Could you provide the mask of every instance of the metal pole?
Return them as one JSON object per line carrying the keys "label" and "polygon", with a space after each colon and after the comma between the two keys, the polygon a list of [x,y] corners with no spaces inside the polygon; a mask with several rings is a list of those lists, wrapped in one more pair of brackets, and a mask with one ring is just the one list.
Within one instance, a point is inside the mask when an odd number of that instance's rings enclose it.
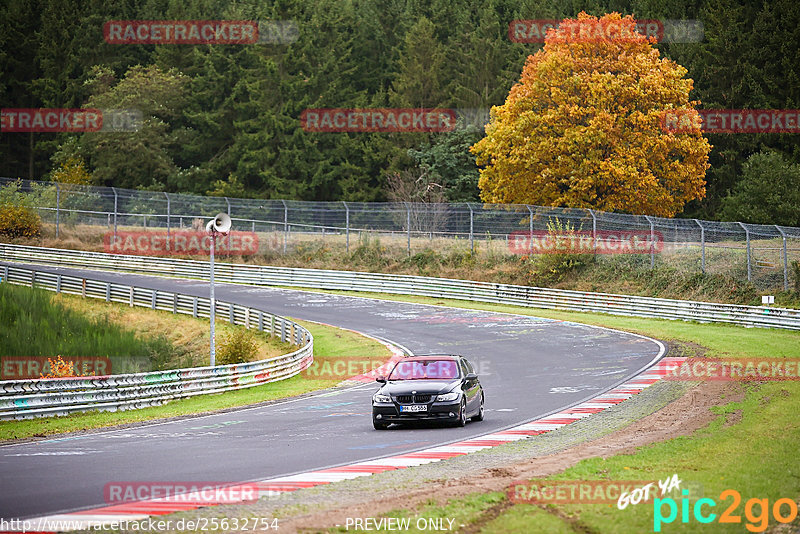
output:
{"label": "metal pole", "polygon": [[747,247],[746,251],[747,259],[747,277],[748,281],[751,281],[751,256],[750,237],[749,230],[745,227],[743,223],[739,222],[738,223],[744,230],[746,234],[746,241]]}
{"label": "metal pole", "polygon": [[211,235],[210,258],[210,365],[215,367],[215,304],[214,271],[215,245],[216,237],[216,233],[212,231]]}
{"label": "metal pole", "polygon": [[410,251],[411,231],[411,211],[409,203],[406,202],[407,218],[407,254],[409,258],[411,255]]}
{"label": "metal pole", "polygon": [[171,211],[170,207],[171,207],[170,199],[167,192],[163,192],[167,200],[167,215],[166,219],[167,235],[167,250],[170,250],[170,222]]}
{"label": "metal pole", "polygon": [[700,221],[696,219],[693,219],[698,225],[701,229],[701,270],[704,275],[706,271],[705,267],[706,263],[705,244],[705,233],[704,228]]}
{"label": "metal pole", "polygon": [[649,216],[645,216],[650,225],[650,250],[651,266],[653,270],[655,261],[654,258],[654,226],[652,221]]}
{"label": "metal pole", "polygon": [[349,218],[350,220],[349,213],[349,208],[346,202],[342,201],[346,211],[346,252],[350,253],[349,252]]}
{"label": "metal pole", "polygon": [[778,230],[781,234],[783,243],[783,250],[784,282],[784,291],[788,291],[789,284],[788,283],[788,269],[787,246],[787,237],[785,233],[779,226],[775,225]]}
{"label": "metal pole", "polygon": [[470,212],[470,233],[469,231],[471,253],[472,251],[474,254],[474,211],[470,203],[467,203],[467,207],[469,208]]}
{"label": "metal pole", "polygon": [[[231,206],[228,197],[222,197],[225,199],[227,206],[227,213],[230,218],[231,212]],[[226,256],[230,257],[230,238],[228,233],[228,236],[223,236],[223,245],[225,237],[228,237],[228,245],[226,249]]]}
{"label": "metal pole", "polygon": [[597,255],[597,242],[596,221],[596,217],[593,210],[589,208],[589,212],[592,218],[592,229],[593,245],[593,249],[594,261],[596,261]]}
{"label": "metal pole", "polygon": [[114,235],[115,241],[116,243],[117,231],[117,223],[118,201],[118,196],[115,188],[113,187],[111,188],[114,194]]}
{"label": "metal pole", "polygon": [[60,190],[59,185],[56,181],[55,187],[56,185],[56,238],[60,237],[59,236],[60,216]]}
{"label": "metal pole", "polygon": [[534,214],[532,208],[526,204],[526,207],[529,213],[529,232],[528,251],[530,254],[533,250],[533,246],[534,224]]}
{"label": "metal pole", "polygon": [[281,200],[284,207],[284,234],[283,249],[283,253],[286,254],[287,247],[288,231],[288,207],[285,200]]}

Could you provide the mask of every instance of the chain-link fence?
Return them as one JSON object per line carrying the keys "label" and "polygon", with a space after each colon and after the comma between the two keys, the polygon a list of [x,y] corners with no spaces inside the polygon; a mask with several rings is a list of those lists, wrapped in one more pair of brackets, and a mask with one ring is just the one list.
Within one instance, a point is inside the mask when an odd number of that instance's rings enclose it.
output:
{"label": "chain-link fence", "polygon": [[[800,228],[690,219],[673,219],[603,212],[591,210],[534,206],[467,203],[436,204],[408,203],[315,202],[214,197],[0,178],[0,185],[7,191],[15,187],[39,213],[44,223],[53,225],[56,237],[65,229],[80,225],[100,228],[105,233],[149,229],[167,231],[191,228],[202,229],[207,219],[221,211],[231,216],[235,230],[256,232],[259,237],[259,250],[286,254],[321,239],[329,247],[340,247],[349,252],[373,237],[379,237],[386,248],[404,249],[409,256],[426,248],[476,250],[494,254],[533,253],[535,237],[553,231],[554,222],[563,231],[582,235],[590,246],[582,250],[595,255],[598,261],[613,261],[630,266],[668,265],[684,272],[722,274],[734,279],[749,280],[759,289],[787,289],[797,282],[793,262],[800,261]],[[631,250],[614,250],[620,234],[643,246],[631,254]]]}

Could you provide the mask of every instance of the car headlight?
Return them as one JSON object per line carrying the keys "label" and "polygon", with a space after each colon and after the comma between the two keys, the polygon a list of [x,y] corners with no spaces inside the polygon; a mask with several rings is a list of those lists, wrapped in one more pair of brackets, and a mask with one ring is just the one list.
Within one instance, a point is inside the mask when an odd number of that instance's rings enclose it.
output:
{"label": "car headlight", "polygon": [[373,402],[378,404],[385,403],[391,403],[391,398],[387,395],[380,394],[376,393],[373,397]]}
{"label": "car headlight", "polygon": [[438,395],[437,397],[437,401],[454,401],[458,399],[461,393],[457,392],[451,392],[446,394]]}

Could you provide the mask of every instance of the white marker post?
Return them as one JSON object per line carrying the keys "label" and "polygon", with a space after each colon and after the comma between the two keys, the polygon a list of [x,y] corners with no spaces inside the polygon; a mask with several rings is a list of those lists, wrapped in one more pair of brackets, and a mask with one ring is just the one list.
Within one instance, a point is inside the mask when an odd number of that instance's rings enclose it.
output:
{"label": "white marker post", "polygon": [[215,317],[216,309],[214,279],[215,244],[217,235],[225,235],[230,231],[231,225],[231,218],[225,213],[219,213],[210,221],[206,224],[206,231],[211,235],[210,254],[210,365],[215,367]]}

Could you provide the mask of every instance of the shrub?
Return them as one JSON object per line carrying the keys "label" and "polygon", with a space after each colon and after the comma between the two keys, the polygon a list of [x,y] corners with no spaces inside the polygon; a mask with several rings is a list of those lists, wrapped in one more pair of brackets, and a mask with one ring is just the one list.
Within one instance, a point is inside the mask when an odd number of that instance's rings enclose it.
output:
{"label": "shrub", "polygon": [[74,362],[70,360],[66,361],[59,355],[56,360],[47,357],[50,370],[47,374],[40,374],[40,378],[45,379],[76,377],[82,376],[74,370]]}
{"label": "shrub", "polygon": [[28,238],[41,236],[41,219],[32,209],[21,205],[4,204],[0,206],[0,235],[12,238],[21,237]]}
{"label": "shrub", "polygon": [[235,327],[228,334],[224,336],[218,348],[217,355],[217,365],[226,365],[244,363],[255,360],[258,355],[258,345],[256,341],[254,332],[248,329],[241,327]]}
{"label": "shrub", "polygon": [[569,222],[562,222],[557,218],[548,221],[547,228],[550,239],[557,244],[553,251],[535,255],[531,255],[528,261],[531,266],[530,273],[533,283],[555,284],[563,280],[568,274],[585,266],[592,261],[592,255],[575,253],[571,252],[570,244],[562,241],[559,245],[559,237],[575,232],[574,226]]}

